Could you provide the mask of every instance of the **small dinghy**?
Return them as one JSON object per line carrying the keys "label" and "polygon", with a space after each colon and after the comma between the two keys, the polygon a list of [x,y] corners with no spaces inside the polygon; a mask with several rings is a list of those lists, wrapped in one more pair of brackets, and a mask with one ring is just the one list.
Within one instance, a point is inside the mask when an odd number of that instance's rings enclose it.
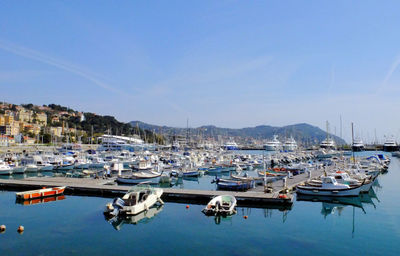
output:
{"label": "small dinghy", "polygon": [[123,215],[135,215],[147,210],[159,201],[160,204],[164,204],[161,198],[162,193],[163,195],[163,190],[159,188],[153,188],[147,185],[139,185],[133,187],[121,198],[116,198],[111,202],[107,204],[104,213],[106,215],[112,216]]}
{"label": "small dinghy", "polygon": [[121,175],[117,177],[116,181],[118,182],[116,183],[129,184],[150,183],[159,183],[162,173],[151,171],[146,172],[142,171],[144,172],[135,172],[128,176]]}
{"label": "small dinghy", "polygon": [[60,187],[46,188],[35,190],[20,192],[16,193],[16,195],[17,199],[22,200],[26,200],[40,198],[44,197],[55,196],[63,194],[66,187],[64,186]]}
{"label": "small dinghy", "polygon": [[236,209],[235,209],[237,202],[237,201],[235,197],[231,195],[220,195],[222,196],[217,196],[212,199],[202,211],[204,214],[209,216],[214,215],[231,215],[236,213]]}

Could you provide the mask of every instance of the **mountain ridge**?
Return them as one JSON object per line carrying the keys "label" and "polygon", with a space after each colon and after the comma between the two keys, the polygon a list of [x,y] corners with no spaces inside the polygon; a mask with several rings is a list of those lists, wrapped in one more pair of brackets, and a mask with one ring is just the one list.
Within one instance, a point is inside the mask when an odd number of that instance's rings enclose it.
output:
{"label": "mountain ridge", "polygon": [[[129,122],[133,126],[139,126],[139,128],[146,129],[160,133],[171,135],[186,135],[188,131],[191,134],[200,134],[207,137],[220,135],[222,136],[246,138],[261,139],[261,140],[270,139],[275,135],[281,138],[293,137],[298,142],[302,144],[318,144],[326,138],[326,131],[324,131],[318,127],[305,123],[292,124],[280,127],[267,125],[259,125],[254,127],[234,128],[223,128],[212,125],[205,125],[194,128],[186,128],[174,127],[163,125],[164,126],[149,124],[138,120]],[[338,144],[346,144],[346,142],[341,138],[332,134],[328,135]]]}

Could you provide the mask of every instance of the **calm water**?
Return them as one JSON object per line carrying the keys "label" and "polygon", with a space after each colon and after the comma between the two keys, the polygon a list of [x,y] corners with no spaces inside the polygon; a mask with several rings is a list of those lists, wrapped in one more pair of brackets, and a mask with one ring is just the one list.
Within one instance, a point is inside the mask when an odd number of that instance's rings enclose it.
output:
{"label": "calm water", "polygon": [[[104,219],[102,212],[104,206],[110,199],[104,198],[68,196],[63,200],[32,205],[15,204],[15,192],[0,192],[0,224],[7,224],[7,231],[0,235],[0,255],[142,255],[311,255],[398,255],[400,250],[400,202],[399,197],[400,163],[398,159],[393,159],[388,173],[379,177],[373,192],[361,199],[346,201],[344,205],[337,202],[321,202],[295,201],[292,210],[286,211],[275,209],[238,208],[238,214],[227,219],[217,220],[212,217],[206,217],[201,213],[202,205],[191,205],[187,210],[185,204],[166,203],[151,219],[143,219],[134,224],[128,222],[115,224],[119,230]],[[21,235],[15,231],[19,225],[25,226],[25,232]],[[244,214],[249,219],[243,219]]]}

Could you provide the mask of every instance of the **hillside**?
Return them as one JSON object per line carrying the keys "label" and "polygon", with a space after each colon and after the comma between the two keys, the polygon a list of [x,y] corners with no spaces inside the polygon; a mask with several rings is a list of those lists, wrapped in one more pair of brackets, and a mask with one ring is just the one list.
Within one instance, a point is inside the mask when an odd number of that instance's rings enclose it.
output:
{"label": "hillside", "polygon": [[[297,142],[304,144],[315,144],[319,143],[326,138],[326,131],[324,131],[318,127],[303,123],[279,127],[263,125],[254,127],[248,127],[239,129],[221,128],[212,125],[197,127],[199,128],[190,128],[190,134],[201,134],[206,137],[219,136],[238,137],[260,139],[271,139],[275,134],[282,140],[283,138],[292,136]],[[188,132],[186,128],[177,128],[173,127],[152,125],[138,121],[131,121],[130,124],[134,127],[139,126],[139,128],[149,130],[168,135],[184,135]],[[331,134],[330,136],[335,140],[337,144],[345,144],[346,142],[339,137]]]}

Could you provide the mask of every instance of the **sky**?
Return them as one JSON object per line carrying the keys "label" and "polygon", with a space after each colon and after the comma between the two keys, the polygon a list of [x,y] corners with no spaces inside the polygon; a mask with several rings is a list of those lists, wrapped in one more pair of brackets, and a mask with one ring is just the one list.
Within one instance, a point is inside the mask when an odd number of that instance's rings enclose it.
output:
{"label": "sky", "polygon": [[398,115],[400,108],[400,32],[400,1],[300,1],[117,1],[5,1],[0,2],[0,79],[1,101],[19,104],[23,103],[44,104],[56,103],[81,111],[114,116],[121,121],[139,120],[152,124],[185,127],[188,119],[190,128],[205,125],[233,128],[267,125],[280,126],[306,122],[326,130],[326,121],[330,122],[330,131],[349,140],[351,136],[351,121],[354,125],[355,135],[368,142],[374,140],[376,131],[378,140],[384,140],[384,136],[394,136],[400,140],[400,119]]}

